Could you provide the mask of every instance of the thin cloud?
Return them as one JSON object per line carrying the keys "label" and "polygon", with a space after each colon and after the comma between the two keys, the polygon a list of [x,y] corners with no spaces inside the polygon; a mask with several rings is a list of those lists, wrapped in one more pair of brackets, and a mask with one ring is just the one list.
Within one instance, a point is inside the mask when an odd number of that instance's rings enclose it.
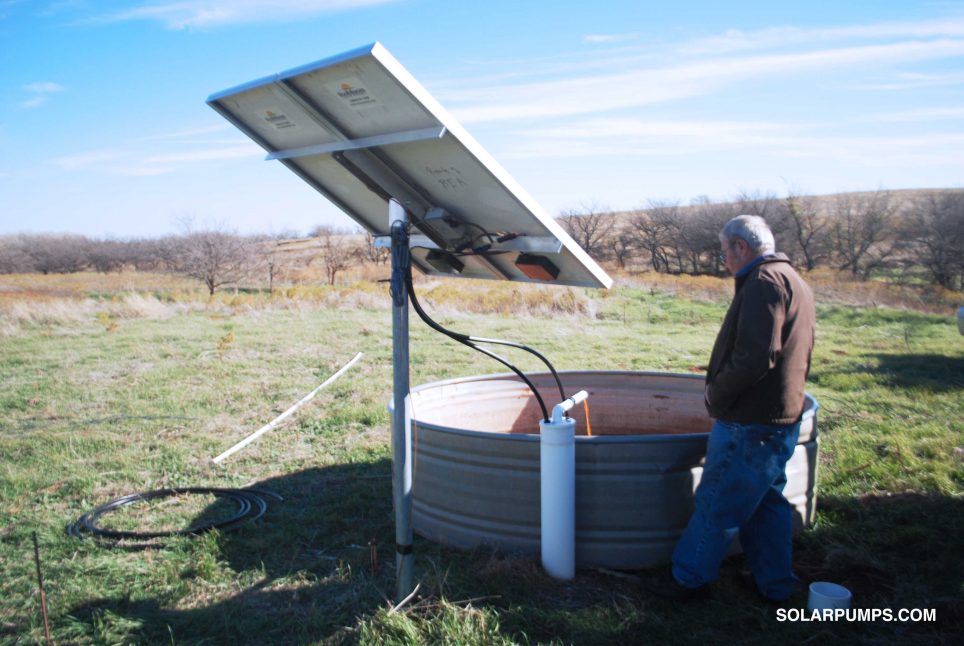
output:
{"label": "thin cloud", "polygon": [[729,30],[719,35],[699,39],[682,44],[678,49],[681,53],[694,54],[716,54],[759,49],[767,49],[797,45],[886,38],[927,38],[964,36],[964,19],[955,19],[880,23],[839,27],[817,28],[775,27],[754,31]]}
{"label": "thin cloud", "polygon": [[163,166],[154,167],[150,166],[136,166],[134,167],[118,167],[114,169],[115,174],[132,177],[151,177],[169,174],[177,170],[171,167]]}
{"label": "thin cloud", "polygon": [[24,90],[32,93],[43,94],[55,93],[64,91],[65,88],[60,84],[53,82],[36,82],[24,86]]}
{"label": "thin cloud", "polygon": [[[160,133],[143,137],[145,141],[172,141],[188,139],[193,141],[193,143],[199,143],[199,140],[195,139],[198,135],[206,135],[224,132],[237,132],[229,123],[215,125]],[[236,143],[247,140],[239,137],[234,138],[229,141],[221,141],[218,143]]]}
{"label": "thin cloud", "polygon": [[742,150],[795,136],[801,126],[770,122],[675,120],[657,120],[622,118],[592,118],[565,122],[557,125],[518,132],[513,146],[506,152],[506,156],[520,158],[603,156],[672,156],[733,149]]}
{"label": "thin cloud", "polygon": [[869,119],[876,122],[890,123],[909,122],[930,122],[935,120],[964,119],[964,107],[960,106],[954,107],[933,107],[874,115]]}
{"label": "thin cloud", "polygon": [[784,131],[788,128],[786,124],[767,122],[672,120],[664,120],[596,118],[521,132],[517,136],[530,136],[540,138],[567,139],[576,139],[640,137],[691,137],[704,139],[715,138],[736,133],[755,133]]}
{"label": "thin cloud", "polygon": [[650,67],[612,74],[586,76],[559,80],[451,91],[442,100],[462,105],[453,107],[453,112],[466,123],[527,118],[531,119],[593,113],[649,105],[717,92],[732,85],[769,76],[839,69],[844,66],[891,63],[906,63],[964,56],[964,40],[939,39],[925,42],[913,41],[818,50],[808,52],[720,58],[669,67]]}
{"label": "thin cloud", "polygon": [[[431,82],[432,88],[441,92],[509,81],[525,76],[544,80],[553,78],[572,77],[574,73],[596,71],[607,73],[614,69],[639,69],[646,65],[665,65],[670,58],[676,61],[709,58],[738,54],[747,55],[757,50],[768,50],[772,53],[786,52],[788,48],[804,51],[815,48],[829,49],[864,45],[859,41],[879,40],[881,45],[917,39],[955,38],[964,36],[964,17],[938,20],[897,22],[822,28],[773,27],[755,31],[729,30],[723,34],[676,43],[660,42],[655,44],[629,41],[639,41],[639,35],[634,33],[596,34],[584,35],[581,40],[600,46],[593,48],[560,49],[549,56],[522,60],[494,58],[461,60],[459,64],[474,68],[471,74]],[[513,71],[490,74],[493,68]]]}
{"label": "thin cloud", "polygon": [[25,109],[32,109],[40,107],[47,103],[51,94],[62,92],[66,89],[58,83],[46,81],[48,82],[36,82],[23,86],[23,90],[33,95],[29,98],[24,100],[19,103],[19,107]]}
{"label": "thin cloud", "polygon": [[[130,176],[153,176],[177,172],[198,164],[241,158],[256,159],[262,150],[251,141],[241,142],[233,141],[226,145],[218,145],[199,148],[192,148],[202,142],[195,141],[174,142],[173,150],[160,151],[133,147],[123,149],[119,148],[97,149],[57,158],[52,161],[63,170],[71,172],[94,172]],[[185,150],[183,144],[190,144],[192,149]]]}
{"label": "thin cloud", "polygon": [[589,34],[583,36],[583,41],[592,44],[604,44],[624,42],[634,40],[638,38],[638,34]]}
{"label": "thin cloud", "polygon": [[157,164],[168,164],[242,158],[255,159],[258,152],[262,152],[260,148],[250,143],[246,143],[239,145],[179,153],[157,155],[148,157],[145,161],[148,165]]}
{"label": "thin cloud", "polygon": [[60,157],[53,160],[55,164],[68,171],[86,169],[91,167],[100,166],[106,163],[115,162],[127,156],[125,152],[118,149],[97,149]]}
{"label": "thin cloud", "polygon": [[22,0],[0,0],[0,20],[5,20],[9,17],[8,10],[13,8],[17,5],[22,3]]}
{"label": "thin cloud", "polygon": [[843,160],[875,167],[900,167],[909,168],[914,166],[951,164],[959,165],[964,162],[964,135],[953,132],[922,135],[895,136],[837,137],[832,136],[797,138],[772,141],[771,153],[779,156]]}
{"label": "thin cloud", "polygon": [[131,9],[102,17],[103,21],[116,22],[139,20],[151,20],[159,22],[169,29],[180,29],[231,24],[286,21],[325,13],[369,7],[397,1],[393,0],[182,0],[178,1],[146,3]]}
{"label": "thin cloud", "polygon": [[906,72],[897,74],[889,81],[856,85],[856,89],[880,91],[900,91],[912,89],[919,89],[932,87],[953,86],[964,84],[964,73],[957,72],[945,73],[910,73]]}
{"label": "thin cloud", "polygon": [[45,95],[37,95],[31,98],[20,102],[18,107],[25,109],[31,109],[40,107],[46,104],[49,97]]}
{"label": "thin cloud", "polygon": [[765,155],[774,157],[842,160],[872,166],[961,164],[964,160],[964,134],[952,132],[917,135],[820,135],[819,124],[797,124],[765,122],[610,119],[595,118],[572,121],[545,128],[518,132],[510,148],[502,152],[505,158],[511,158],[658,157],[685,156],[732,151],[741,154]]}
{"label": "thin cloud", "polygon": [[536,142],[522,142],[502,156],[508,159],[605,157],[610,159],[631,157],[670,158],[731,151],[736,154],[745,154],[751,145],[755,155],[789,159],[798,158],[839,162],[858,163],[866,167],[890,168],[896,166],[905,168],[964,163],[964,135],[948,134],[920,137],[756,137],[748,136],[708,141],[702,138],[650,140],[642,140],[627,147],[626,141],[610,140],[551,140]]}

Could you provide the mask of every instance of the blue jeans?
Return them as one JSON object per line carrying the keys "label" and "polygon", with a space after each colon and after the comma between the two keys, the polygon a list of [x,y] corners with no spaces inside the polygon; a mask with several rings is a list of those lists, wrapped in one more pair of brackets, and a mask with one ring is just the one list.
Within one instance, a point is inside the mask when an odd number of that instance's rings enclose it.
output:
{"label": "blue jeans", "polygon": [[761,593],[770,599],[783,600],[789,597],[795,580],[792,569],[793,508],[782,494],[786,482],[785,465],[792,455],[799,436],[800,423],[783,426],[759,424],[741,424],[717,420],[710,434],[702,477],[694,498],[695,510],[673,552],[673,577],[686,587],[699,587],[716,580],[720,565],[734,538],[738,535],[746,558]]}

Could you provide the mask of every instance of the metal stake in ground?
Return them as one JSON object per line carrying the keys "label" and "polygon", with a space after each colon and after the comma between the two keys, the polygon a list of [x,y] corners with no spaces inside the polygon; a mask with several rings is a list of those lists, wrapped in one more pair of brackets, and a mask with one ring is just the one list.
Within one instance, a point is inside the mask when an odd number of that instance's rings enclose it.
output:
{"label": "metal stake in ground", "polygon": [[391,292],[393,303],[393,390],[394,410],[392,420],[393,492],[396,528],[396,601],[400,602],[411,594],[413,587],[413,560],[412,548],[413,534],[411,521],[412,495],[411,434],[408,411],[406,406],[410,388],[409,373],[408,293],[406,277],[411,268],[407,215],[404,208],[393,199],[389,201],[389,218],[392,242],[392,267]]}
{"label": "metal stake in ground", "polygon": [[52,646],[53,643],[51,638],[44,586],[40,561],[39,546],[36,532],[34,531],[32,534],[39,592],[43,621],[44,625],[45,639],[47,645]]}

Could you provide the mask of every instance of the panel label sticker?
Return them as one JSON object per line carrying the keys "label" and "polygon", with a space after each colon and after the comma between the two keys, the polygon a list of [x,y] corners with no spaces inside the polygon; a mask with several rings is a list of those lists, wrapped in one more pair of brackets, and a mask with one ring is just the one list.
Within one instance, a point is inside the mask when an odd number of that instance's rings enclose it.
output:
{"label": "panel label sticker", "polygon": [[296,127],[296,124],[289,119],[286,115],[276,108],[271,109],[266,109],[258,112],[259,116],[270,125],[277,130],[283,130]]}
{"label": "panel label sticker", "polygon": [[356,77],[350,77],[341,81],[326,84],[326,87],[340,98],[348,107],[355,110],[371,106],[377,102],[375,98],[364,84]]}

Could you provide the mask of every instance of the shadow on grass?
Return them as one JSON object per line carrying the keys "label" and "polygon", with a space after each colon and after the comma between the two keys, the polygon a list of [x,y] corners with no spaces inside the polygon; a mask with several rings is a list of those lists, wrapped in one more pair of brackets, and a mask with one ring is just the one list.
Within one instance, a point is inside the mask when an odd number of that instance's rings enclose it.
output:
{"label": "shadow on grass", "polygon": [[[474,607],[495,614],[503,633],[518,643],[614,644],[647,643],[675,644],[696,643],[921,644],[964,643],[964,558],[960,549],[964,520],[964,498],[934,494],[903,494],[819,498],[818,525],[798,535],[795,541],[795,566],[802,582],[787,607],[805,609],[808,583],[818,580],[838,582],[854,591],[854,608],[935,609],[937,621],[916,623],[804,622],[777,621],[777,609],[764,603],[746,580],[745,561],[740,554],[725,560],[709,601],[685,603],[665,601],[641,590],[631,576],[581,569],[573,582],[557,582],[546,577],[536,561],[482,553],[453,555],[433,546],[424,546],[422,561],[443,564],[445,586],[433,594],[455,600],[470,599]],[[429,611],[427,621],[438,619]]]}
{"label": "shadow on grass", "polygon": [[895,494],[881,493],[850,497],[823,496],[818,498],[817,526],[798,537],[795,555],[795,568],[805,583],[819,580],[839,583],[852,591],[854,608],[891,608],[895,613],[902,608],[937,609],[937,621],[933,623],[857,624],[868,641],[915,643],[964,643],[964,554],[961,550],[961,537],[964,533],[964,497],[912,492]]}
{"label": "shadow on grass", "polygon": [[890,354],[880,353],[867,355],[868,361],[856,363],[841,362],[822,366],[810,375],[810,381],[824,387],[841,391],[855,391],[872,384],[888,388],[927,391],[937,394],[953,393],[964,390],[964,357],[935,354]]}
{"label": "shadow on grass", "polygon": [[[819,498],[818,524],[795,538],[795,565],[804,583],[829,579],[853,590],[855,608],[936,608],[936,623],[779,622],[774,608],[766,606],[744,582],[742,556],[731,557],[724,564],[711,601],[686,604],[663,601],[641,590],[634,575],[580,569],[574,582],[558,582],[546,576],[536,559],[500,554],[482,549],[464,553],[421,540],[416,543],[416,575],[422,590],[396,622],[379,613],[394,590],[389,460],[376,462],[308,470],[257,484],[287,498],[256,525],[220,537],[220,557],[251,583],[235,595],[208,603],[197,596],[179,601],[185,607],[173,608],[163,599],[108,598],[93,601],[70,610],[85,641],[197,644],[262,644],[355,643],[361,635],[352,628],[361,620],[368,632],[367,643],[413,643],[441,635],[456,643],[461,630],[473,632],[480,611],[498,623],[497,634],[517,643],[627,644],[634,643],[830,643],[901,644],[964,643],[964,562],[959,545],[964,525],[964,499],[952,496],[916,493]],[[806,607],[806,585],[792,596],[789,608]],[[369,542],[376,539],[381,566],[373,574]],[[461,644],[483,643],[468,634]]]}
{"label": "shadow on grass", "polygon": [[[251,581],[242,591],[224,599],[224,590],[233,583],[214,584],[211,596],[220,600],[207,604],[200,591],[178,603],[196,607],[172,608],[168,599],[119,597],[94,600],[69,610],[75,629],[94,641],[140,641],[147,643],[227,644],[292,644],[313,643],[323,636],[336,637],[343,627],[354,625],[356,616],[374,612],[394,590],[394,529],[391,502],[390,460],[350,464],[308,470],[259,482],[253,486],[283,495],[284,503],[271,502],[265,517],[253,524],[218,536],[217,561],[227,564],[240,581]],[[182,580],[203,575],[206,564],[198,559],[179,573]]]}
{"label": "shadow on grass", "polygon": [[883,376],[891,386],[902,388],[922,388],[936,392],[949,392],[957,390],[964,390],[964,358],[933,354],[878,354],[879,367],[876,371]]}

